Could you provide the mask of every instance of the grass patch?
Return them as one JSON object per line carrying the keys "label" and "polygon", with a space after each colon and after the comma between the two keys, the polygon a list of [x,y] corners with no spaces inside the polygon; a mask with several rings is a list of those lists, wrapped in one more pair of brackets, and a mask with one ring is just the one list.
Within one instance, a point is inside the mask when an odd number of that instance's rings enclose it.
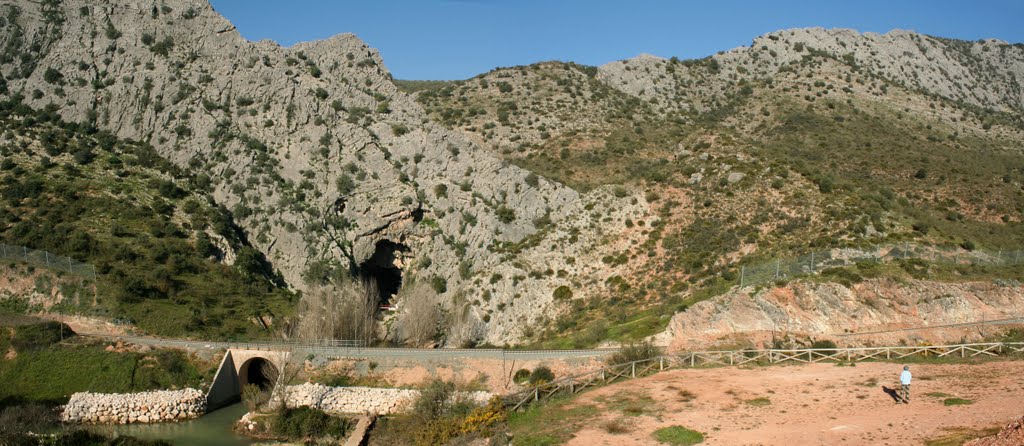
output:
{"label": "grass patch", "polygon": [[107,351],[103,343],[91,343],[78,339],[58,343],[50,337],[55,325],[51,321],[40,324],[20,326],[13,333],[7,332],[0,335],[0,339],[17,338],[21,332],[30,332],[34,340],[43,339],[41,343],[23,344],[13,359],[0,359],[0,407],[27,401],[36,401],[51,404],[64,403],[72,393],[83,391],[118,393],[192,386],[198,386],[204,376],[181,350],[153,350],[146,353],[129,352],[123,353]]}
{"label": "grass patch", "polygon": [[926,396],[936,398],[946,398],[953,397],[953,395],[941,392],[930,392],[923,394]]}
{"label": "grass patch", "polygon": [[756,407],[762,407],[766,406],[771,405],[770,399],[766,397],[760,397],[744,401],[749,405]]}
{"label": "grass patch", "polygon": [[925,440],[925,446],[959,446],[971,440],[996,434],[1000,431],[1000,427],[994,427],[983,429],[957,428],[951,428],[943,429],[948,433],[935,438]]}
{"label": "grass patch", "polygon": [[596,399],[604,405],[606,410],[616,411],[628,416],[639,416],[657,413],[660,409],[660,405],[649,395],[645,393],[637,393],[632,390],[623,390],[607,397],[600,397]]}
{"label": "grass patch", "polygon": [[703,442],[705,438],[703,433],[680,426],[672,426],[659,429],[653,432],[652,436],[659,442],[671,445],[680,445],[684,446],[691,445],[695,445]]}
{"label": "grass patch", "polygon": [[515,445],[532,446],[545,446],[561,444],[572,438],[574,434],[603,412],[593,405],[570,406],[571,403],[562,397],[558,397],[543,404],[533,405],[524,411],[510,413],[507,421],[509,429],[516,440]]}
{"label": "grass patch", "polygon": [[974,400],[965,399],[957,397],[953,397],[951,398],[947,398],[942,401],[945,406],[968,405],[973,404]]}

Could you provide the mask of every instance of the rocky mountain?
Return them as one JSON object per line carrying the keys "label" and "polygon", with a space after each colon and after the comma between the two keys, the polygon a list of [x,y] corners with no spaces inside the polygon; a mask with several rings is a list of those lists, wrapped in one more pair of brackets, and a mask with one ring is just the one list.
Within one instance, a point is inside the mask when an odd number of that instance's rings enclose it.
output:
{"label": "rocky mountain", "polygon": [[[2,70],[8,96],[17,96],[34,108],[54,107],[63,118],[110,130],[120,137],[148,142],[165,158],[208,179],[214,200],[226,207],[290,285],[301,290],[349,270],[373,276],[387,297],[395,293],[404,274],[430,281],[454,313],[464,314],[472,337],[498,343],[513,340],[551,305],[555,288],[567,286],[607,248],[595,241],[629,240],[622,233],[624,216],[644,215],[644,205],[634,197],[612,197],[610,192],[584,198],[573,190],[506,163],[463,136],[430,122],[420,106],[396,89],[377,52],[351,34],[285,48],[270,42],[248,42],[205,2],[123,2],[49,1],[3,5]],[[582,215],[593,211],[608,219],[601,230],[577,235]],[[517,298],[529,303],[530,311],[497,310],[515,307]],[[549,252],[550,244],[564,245],[558,252]]]}
{"label": "rocky mountain", "polygon": [[423,83],[394,81],[377,52],[351,34],[284,48],[270,41],[248,42],[206,2],[185,0],[48,0],[0,5],[0,71],[4,96],[151,147],[170,162],[192,174],[229,213],[292,289],[309,290],[351,275],[371,280],[389,304],[412,279],[429,282],[446,316],[445,342],[503,344],[569,337],[568,345],[591,345],[604,339],[633,340],[661,330],[673,313],[733,286],[738,263],[818,247],[911,239],[930,244],[985,246],[1020,244],[1024,178],[1023,47],[996,41],[965,42],[896,31],[883,35],[816,29],[780,31],[757,38],[750,46],[690,61],[644,56],[595,68],[558,62],[499,69],[465,81]]}

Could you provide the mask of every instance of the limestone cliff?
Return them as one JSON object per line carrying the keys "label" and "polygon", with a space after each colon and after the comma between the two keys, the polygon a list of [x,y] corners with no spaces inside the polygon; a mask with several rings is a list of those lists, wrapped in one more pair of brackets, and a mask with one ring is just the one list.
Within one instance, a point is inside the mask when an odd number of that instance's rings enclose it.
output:
{"label": "limestone cliff", "polygon": [[[350,33],[284,48],[270,41],[248,42],[205,1],[85,0],[48,1],[1,4],[0,65],[6,96],[19,96],[33,108],[53,107],[66,120],[87,123],[154,146],[160,154],[209,181],[214,199],[229,208],[251,239],[292,287],[303,289],[339,270],[373,274],[388,295],[410,274],[432,282],[446,306],[473,327],[465,337],[497,343],[513,341],[552,306],[554,288],[582,282],[586,277],[557,274],[571,255],[577,265],[592,264],[604,254],[593,238],[620,239],[624,219],[645,214],[644,202],[634,197],[584,201],[576,191],[505,163],[465,137],[428,121],[421,107],[395,87],[378,53]],[[617,214],[583,237],[569,237],[567,230],[587,211],[606,212]],[[514,305],[523,311],[495,311]]]}

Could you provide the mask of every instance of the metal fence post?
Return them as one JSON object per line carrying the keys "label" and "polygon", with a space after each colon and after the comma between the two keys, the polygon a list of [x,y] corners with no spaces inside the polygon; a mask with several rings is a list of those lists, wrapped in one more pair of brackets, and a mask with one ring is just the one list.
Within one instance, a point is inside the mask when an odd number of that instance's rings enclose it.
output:
{"label": "metal fence post", "polygon": [[814,261],[814,254],[813,251],[810,255],[810,272],[813,274],[815,272]]}
{"label": "metal fence post", "polygon": [[744,284],[745,274],[745,266],[741,266],[741,273],[740,284],[740,288],[743,288]]}
{"label": "metal fence post", "polygon": [[780,267],[781,261],[777,259],[776,264],[775,279],[777,280],[779,277]]}
{"label": "metal fence post", "polygon": [[47,268],[49,268],[50,264],[49,263],[49,258],[48,251],[44,251],[44,257]]}

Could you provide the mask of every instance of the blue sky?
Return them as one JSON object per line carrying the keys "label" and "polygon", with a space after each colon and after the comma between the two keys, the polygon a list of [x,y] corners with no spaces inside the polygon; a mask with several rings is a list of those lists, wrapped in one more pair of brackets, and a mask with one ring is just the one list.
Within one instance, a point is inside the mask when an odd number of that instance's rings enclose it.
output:
{"label": "blue sky", "polygon": [[522,65],[545,60],[558,60],[597,65],[646,53],[667,57],[697,58],[749,43],[755,36],[779,29],[813,26],[851,28],[863,31],[884,32],[897,28],[969,40],[992,37],[1013,43],[1024,42],[1024,0],[982,1],[880,1],[795,1],[791,0],[749,1],[706,0],[697,2],[658,0],[611,1],[595,0],[417,0],[387,1],[303,0],[211,0],[216,10],[233,22],[244,37],[253,40],[268,38],[285,45],[324,38],[349,31],[380,51],[389,70],[399,79],[464,79],[500,66]]}

